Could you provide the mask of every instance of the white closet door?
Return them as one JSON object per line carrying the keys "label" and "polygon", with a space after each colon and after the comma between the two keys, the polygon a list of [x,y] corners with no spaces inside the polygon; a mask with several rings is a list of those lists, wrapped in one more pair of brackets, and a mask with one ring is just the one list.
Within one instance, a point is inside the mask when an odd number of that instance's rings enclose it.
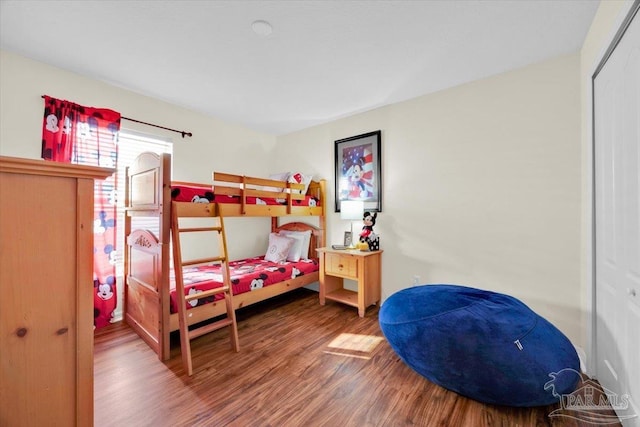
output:
{"label": "white closet door", "polygon": [[623,398],[629,398],[629,409],[618,408],[617,412],[625,426],[640,426],[640,170],[640,18],[636,15],[617,46],[597,76],[594,83],[595,232],[596,362],[596,377],[605,388],[617,395],[619,404],[624,405]]}

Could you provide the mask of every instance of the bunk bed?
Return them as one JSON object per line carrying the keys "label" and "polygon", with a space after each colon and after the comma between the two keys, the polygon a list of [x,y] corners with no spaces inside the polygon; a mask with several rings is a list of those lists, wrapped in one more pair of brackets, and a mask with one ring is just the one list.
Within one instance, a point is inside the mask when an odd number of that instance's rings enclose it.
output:
{"label": "bunk bed", "polygon": [[[262,256],[229,262],[232,282],[233,305],[236,310],[318,281],[319,277],[316,248],[325,246],[325,180],[309,181],[306,193],[305,184],[213,172],[213,184],[199,184],[171,181],[171,158],[169,154],[141,153],[127,169],[125,204],[125,264],[124,319],[157,354],[161,360],[168,360],[170,352],[170,332],[179,330],[179,318],[176,306],[174,275],[171,258],[171,215],[206,216],[213,211],[223,217],[271,217],[271,233],[306,233],[309,237],[308,252],[297,262],[285,262],[275,266],[267,264]],[[189,326],[226,314],[225,302],[221,296],[204,298],[188,306],[187,315]],[[199,267],[184,267],[185,292],[198,292],[207,289],[208,283],[221,272]],[[316,217],[315,225],[300,221],[300,217]]]}

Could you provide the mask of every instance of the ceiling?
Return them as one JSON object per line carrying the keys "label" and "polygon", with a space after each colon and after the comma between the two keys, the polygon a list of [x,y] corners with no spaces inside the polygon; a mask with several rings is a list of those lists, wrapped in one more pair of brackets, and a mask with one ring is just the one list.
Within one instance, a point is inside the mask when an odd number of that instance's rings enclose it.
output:
{"label": "ceiling", "polygon": [[[0,0],[0,47],[42,62],[265,133],[281,135],[552,58],[579,51],[599,3],[593,0],[307,1],[74,1]],[[268,36],[257,35],[251,28],[255,20],[267,20],[274,30]]]}

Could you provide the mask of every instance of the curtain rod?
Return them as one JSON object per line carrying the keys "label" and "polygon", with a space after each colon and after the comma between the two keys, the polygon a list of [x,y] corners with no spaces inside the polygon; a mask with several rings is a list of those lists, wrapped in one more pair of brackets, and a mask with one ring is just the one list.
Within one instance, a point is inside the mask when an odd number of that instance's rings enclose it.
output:
{"label": "curtain rod", "polygon": [[121,120],[122,119],[138,123],[143,124],[154,127],[159,128],[173,132],[181,134],[183,139],[186,136],[192,137],[193,135],[191,132],[181,131],[174,129],[142,121],[130,118],[123,116],[121,116]]}
{"label": "curtain rod", "polygon": [[[142,124],[162,129],[181,134],[184,139],[186,135],[187,136],[192,137],[193,135],[191,132],[181,131],[174,129],[154,124],[123,116],[121,116],[121,120],[122,119]],[[40,97],[45,98],[45,94]]]}

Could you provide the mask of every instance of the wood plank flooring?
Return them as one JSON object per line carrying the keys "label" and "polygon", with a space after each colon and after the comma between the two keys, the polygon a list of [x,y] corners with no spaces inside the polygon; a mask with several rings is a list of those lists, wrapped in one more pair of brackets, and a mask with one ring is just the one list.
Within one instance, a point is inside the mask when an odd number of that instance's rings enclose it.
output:
{"label": "wood plank flooring", "polygon": [[192,341],[194,376],[188,377],[183,371],[178,337],[172,337],[171,359],[164,364],[126,324],[118,323],[97,331],[95,339],[95,426],[237,426],[241,427],[338,426],[587,426],[567,417],[549,418],[549,413],[558,407],[515,408],[481,404],[435,385],[414,372],[400,360],[384,339],[378,325],[377,307],[369,308],[365,318],[358,318],[356,308],[330,302],[320,307],[317,292],[301,289],[283,296],[237,311],[241,351],[235,354],[231,349],[228,333],[225,328]]}

